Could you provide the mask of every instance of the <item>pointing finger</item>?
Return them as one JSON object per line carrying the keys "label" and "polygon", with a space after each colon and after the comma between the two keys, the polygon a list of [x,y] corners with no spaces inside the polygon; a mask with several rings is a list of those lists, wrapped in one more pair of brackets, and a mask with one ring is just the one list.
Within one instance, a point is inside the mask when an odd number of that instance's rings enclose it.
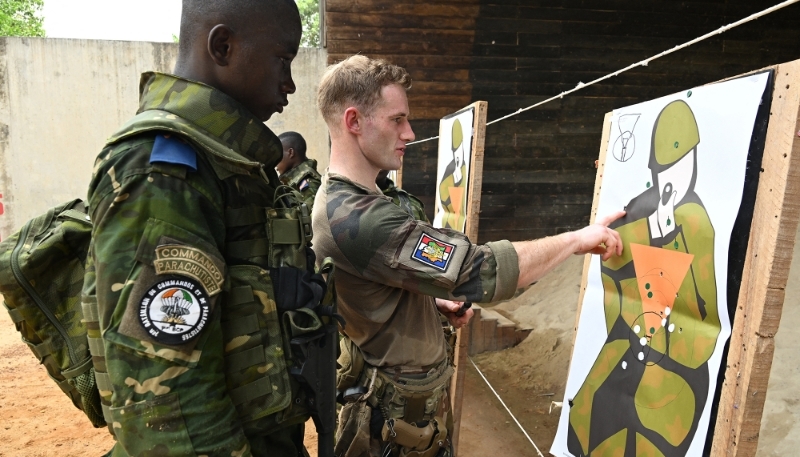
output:
{"label": "pointing finger", "polygon": [[597,219],[595,223],[607,226],[625,215],[627,211],[618,211],[613,213],[606,215]]}

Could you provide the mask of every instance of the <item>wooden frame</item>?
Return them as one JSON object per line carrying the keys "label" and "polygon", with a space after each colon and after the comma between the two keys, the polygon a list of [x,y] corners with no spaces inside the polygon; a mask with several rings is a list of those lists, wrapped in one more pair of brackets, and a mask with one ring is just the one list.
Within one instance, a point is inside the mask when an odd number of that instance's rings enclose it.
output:
{"label": "wooden frame", "polygon": [[[474,108],[472,149],[471,153],[468,190],[468,201],[466,211],[466,222],[465,233],[473,244],[477,242],[482,184],[482,176],[484,157],[485,133],[488,103],[484,101],[478,101],[464,108],[465,109]],[[460,423],[466,366],[470,335],[468,326],[464,326],[457,331],[457,340],[454,357],[455,373],[452,378],[450,391],[454,426],[453,435],[451,439],[456,456],[458,452],[458,441],[460,433]]]}
{"label": "wooden frame", "polygon": [[780,321],[800,211],[800,60],[767,68],[775,69],[775,82],[762,166],[736,314],[733,322],[729,353],[725,365],[725,380],[722,387],[711,455],[744,457],[756,455],[764,403],[774,354],[774,338]]}
{"label": "wooden frame", "polygon": [[[762,69],[776,71],[770,116],[757,193],[736,313],[733,319],[729,353],[725,365],[725,380],[721,389],[719,406],[710,454],[714,456],[748,457],[756,455],[763,411],[774,352],[774,337],[778,330],[800,214],[800,60]],[[607,113],[604,120],[593,203],[590,221],[595,221],[610,136],[611,113]],[[576,330],[588,278],[588,272],[591,256],[587,256],[585,261],[575,326]]]}

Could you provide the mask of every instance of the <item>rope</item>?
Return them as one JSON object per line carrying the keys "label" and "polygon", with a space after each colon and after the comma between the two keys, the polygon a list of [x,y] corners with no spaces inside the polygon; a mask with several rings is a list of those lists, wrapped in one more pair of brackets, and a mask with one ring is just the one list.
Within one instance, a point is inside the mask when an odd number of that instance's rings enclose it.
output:
{"label": "rope", "polygon": [[520,423],[509,409],[490,383],[472,359],[471,357],[468,357],[469,360],[475,368],[479,374],[485,382],[517,425],[528,440],[533,446],[538,454],[539,457],[544,457],[542,453],[526,431],[525,430]]}
{"label": "rope", "polygon": [[[591,81],[587,83],[579,82],[575,88],[562,92],[557,95],[537,103],[521,109],[487,123],[487,126],[507,119],[529,110],[540,106],[595,84],[611,78],[634,68],[641,66],[646,67],[652,61],[673,53],[714,36],[721,34],[740,25],[756,20],[764,16],[798,2],[799,0],[787,0],[783,2],[759,12],[733,23],[726,25],[706,34],[653,56]],[[435,136],[423,140],[407,143],[407,145],[419,144],[439,138],[439,136]]]}

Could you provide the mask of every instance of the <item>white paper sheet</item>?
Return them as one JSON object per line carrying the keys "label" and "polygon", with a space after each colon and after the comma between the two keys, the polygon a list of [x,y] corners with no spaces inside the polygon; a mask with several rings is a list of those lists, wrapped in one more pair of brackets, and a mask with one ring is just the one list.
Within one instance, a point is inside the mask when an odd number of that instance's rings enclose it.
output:
{"label": "white paper sheet", "polygon": [[[449,228],[464,232],[466,223],[467,208],[469,200],[468,191],[472,147],[474,108],[470,107],[446,117],[440,121],[440,131],[436,188],[434,227]],[[461,134],[461,141],[453,141],[454,135],[459,130]]]}
{"label": "white paper sheet", "polygon": [[[710,317],[700,318],[688,311],[711,306],[685,294],[655,313],[648,313],[647,295],[669,289],[669,282],[664,282],[664,270],[652,269],[661,275],[652,286],[642,270],[651,251],[638,247],[639,268],[633,265],[636,277],[619,283],[630,299],[625,301],[614,298],[617,283],[606,281],[613,298],[605,297],[599,256],[592,257],[558,430],[551,452],[555,456],[611,455],[611,449],[634,445],[642,452],[652,443],[666,456],[700,456],[704,446],[722,350],[730,334],[726,294],[728,251],[731,233],[741,201],[749,146],[755,119],[769,74],[760,74],[697,88],[614,111],[598,209],[599,218],[623,208],[637,196],[658,195],[655,205],[636,214],[648,214],[635,236],[658,240],[658,248],[674,248],[693,262],[683,280],[678,279],[672,294],[691,280],[697,295],[714,295],[701,291],[699,276],[713,270],[719,325]],[[681,100],[692,110],[699,133],[699,143],[681,159],[666,165],[654,162],[661,175],[651,173],[651,147],[655,141],[664,148],[663,136],[656,137],[654,128],[660,112],[673,103],[668,113],[685,112]],[[703,329],[702,336],[712,327],[719,330],[712,353],[700,346],[709,339],[691,336],[692,329]],[[713,239],[713,267],[698,262],[707,250],[699,241],[692,247],[689,240]],[[631,337],[613,339],[606,321],[621,321],[628,327],[614,327],[615,336],[621,328]],[[700,205],[706,212],[714,231],[711,236],[694,233],[696,229],[708,231]],[[572,453],[569,449],[571,402],[576,402],[572,435]],[[657,257],[672,268],[681,261]],[[675,129],[683,142],[690,128]],[[689,117],[684,114],[670,125],[680,126]],[[637,303],[642,313],[634,318],[631,303]],[[604,347],[605,368],[596,362]],[[699,200],[700,204],[687,211],[689,201]],[[676,139],[675,152],[684,147]],[[596,381],[587,382],[590,371]],[[707,393],[700,386],[705,378]],[[591,414],[585,405],[593,405]],[[681,236],[673,235],[680,228]]]}

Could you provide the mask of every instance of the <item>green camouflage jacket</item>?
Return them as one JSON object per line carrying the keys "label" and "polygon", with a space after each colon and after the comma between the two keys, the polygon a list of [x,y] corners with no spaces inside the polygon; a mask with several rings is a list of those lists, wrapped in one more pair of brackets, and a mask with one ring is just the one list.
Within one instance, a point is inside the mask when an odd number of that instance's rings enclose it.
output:
{"label": "green camouflage jacket", "polygon": [[337,296],[338,310],[347,323],[344,331],[362,351],[366,361],[374,366],[420,368],[441,362],[447,353],[440,320],[433,297],[472,302],[488,302],[506,299],[514,296],[519,274],[517,253],[509,241],[491,242],[481,246],[472,244],[464,234],[450,230],[433,228],[430,224],[416,220],[376,189],[368,189],[340,175],[326,174],[316,202],[318,206],[313,215],[314,249],[318,258],[332,257],[337,267]]}
{"label": "green camouflage jacket", "polygon": [[412,216],[415,220],[429,222],[429,220],[425,212],[423,203],[418,198],[404,190],[397,187],[393,181],[387,177],[384,181],[382,186],[379,187],[383,194],[392,199],[393,202]]}
{"label": "green camouflage jacket", "polygon": [[280,180],[285,184],[290,186],[301,193],[304,203],[306,203],[310,211],[312,210],[315,196],[320,186],[321,180],[321,176],[317,170],[317,161],[313,159],[307,159],[295,167],[280,176]]}
{"label": "green camouflage jacket", "polygon": [[270,255],[267,220],[278,180],[274,168],[283,151],[276,136],[237,102],[214,88],[165,74],[146,73],[142,76],[139,114],[112,136],[98,157],[88,193],[94,229],[83,294],[85,320],[100,322],[90,327],[90,342],[107,421],[118,440],[112,455],[298,456],[290,435],[302,434],[302,425],[276,430],[289,424],[303,424],[307,416],[290,408],[294,384],[287,373],[273,287],[268,271]]}

